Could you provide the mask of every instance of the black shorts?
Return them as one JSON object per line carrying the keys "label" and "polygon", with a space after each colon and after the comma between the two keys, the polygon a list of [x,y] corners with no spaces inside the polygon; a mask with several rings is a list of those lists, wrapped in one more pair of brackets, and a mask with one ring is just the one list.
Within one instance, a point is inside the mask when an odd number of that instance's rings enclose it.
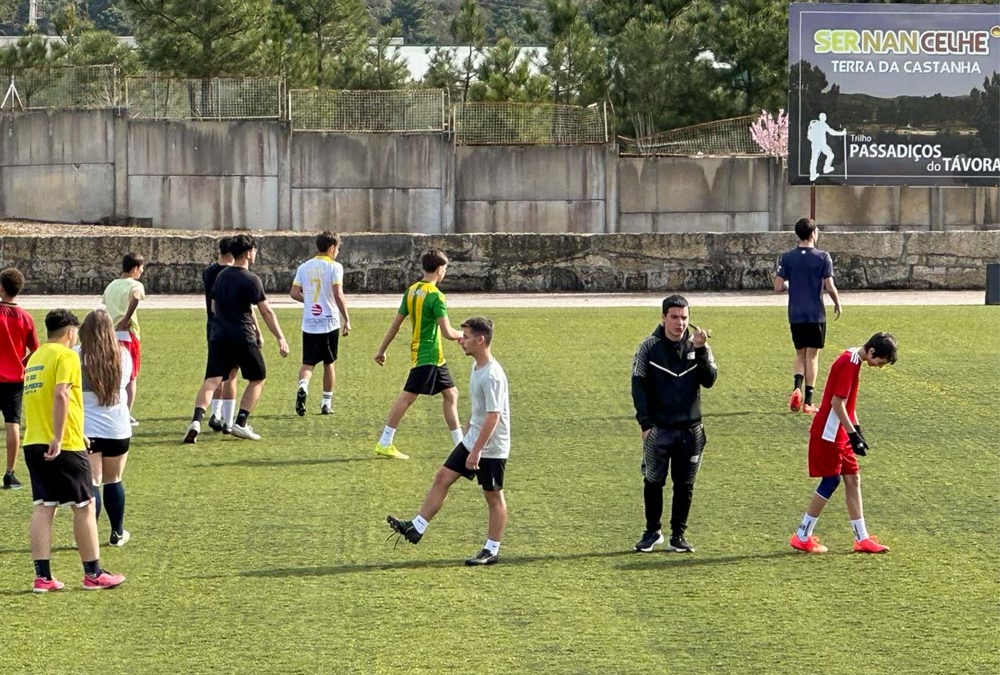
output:
{"label": "black shorts", "polygon": [[10,424],[19,424],[22,410],[22,399],[24,384],[23,382],[2,382],[0,385],[0,407],[5,423]]}
{"label": "black shorts", "polygon": [[425,395],[435,395],[446,389],[454,388],[455,384],[446,365],[437,366],[433,365],[423,365],[412,368],[409,372],[408,378],[402,390],[409,393]]}
{"label": "black shorts", "polygon": [[302,332],[302,365],[314,366],[321,362],[325,364],[334,363],[338,357],[338,353],[340,329],[336,329],[330,332],[318,334]]}
{"label": "black shorts", "polygon": [[260,348],[254,343],[250,343],[245,340],[212,340],[209,344],[207,365],[205,379],[220,377],[227,380],[233,368],[239,368],[244,379],[248,381],[260,381],[266,379],[266,367]]}
{"label": "black shorts", "polygon": [[116,457],[124,455],[129,451],[130,443],[130,438],[116,439],[91,438],[88,450],[88,454],[94,454],[99,453],[106,457]]}
{"label": "black shorts", "polygon": [[74,505],[80,507],[85,506],[93,497],[91,468],[86,452],[76,451],[63,451],[53,460],[49,461],[43,457],[49,446],[42,444],[24,445],[24,458],[30,477],[34,505],[57,506]]}
{"label": "black shorts", "polygon": [[796,350],[809,348],[816,349],[821,349],[825,347],[826,324],[824,321],[819,323],[794,323],[790,325],[793,344]]}
{"label": "black shorts", "polygon": [[478,477],[478,484],[487,492],[503,490],[506,463],[507,459],[485,458],[480,458],[478,471],[466,468],[466,461],[470,453],[463,443],[459,443],[443,464],[444,467],[457,473],[470,480],[474,477]]}

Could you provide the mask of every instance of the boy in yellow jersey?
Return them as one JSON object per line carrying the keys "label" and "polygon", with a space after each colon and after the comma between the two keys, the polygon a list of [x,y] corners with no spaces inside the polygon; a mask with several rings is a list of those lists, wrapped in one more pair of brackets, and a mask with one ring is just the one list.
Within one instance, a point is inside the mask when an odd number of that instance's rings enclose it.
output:
{"label": "boy in yellow jersey", "polygon": [[408,316],[412,320],[411,349],[411,370],[402,391],[391,408],[386,425],[375,449],[377,456],[407,460],[409,456],[400,452],[393,446],[394,435],[401,419],[418,396],[442,394],[444,417],[449,429],[453,447],[461,442],[462,436],[457,408],[458,392],[445,361],[441,338],[458,341],[463,335],[451,326],[448,318],[446,298],[437,287],[447,273],[448,258],[441,250],[432,248],[422,255],[423,278],[409,287],[404,295],[398,312],[381,343],[373,360],[380,365],[384,365],[386,358],[385,352]]}
{"label": "boy in yellow jersey", "polygon": [[84,569],[83,587],[89,591],[116,587],[125,581],[125,576],[107,572],[100,567],[98,535],[92,491],[92,478],[83,431],[82,377],[79,356],[71,349],[76,341],[79,322],[75,315],[63,308],[49,311],[45,319],[48,341],[30,356],[26,367],[23,408],[25,421],[24,455],[31,481],[34,509],[30,524],[31,549],[35,568],[34,592],[41,593],[60,590],[65,585],[52,576],[50,566],[52,526],[57,506],[70,506],[73,510],[74,536]]}
{"label": "boy in yellow jersey", "polygon": [[136,427],[139,423],[131,416],[136,394],[136,381],[140,368],[141,359],[140,330],[136,312],[140,301],[145,299],[144,285],[138,280],[143,275],[145,262],[143,256],[131,252],[124,255],[122,261],[122,272],[119,278],[108,284],[102,296],[102,301],[115,324],[116,336],[121,344],[126,347],[132,359],[132,371],[126,392],[131,425]]}

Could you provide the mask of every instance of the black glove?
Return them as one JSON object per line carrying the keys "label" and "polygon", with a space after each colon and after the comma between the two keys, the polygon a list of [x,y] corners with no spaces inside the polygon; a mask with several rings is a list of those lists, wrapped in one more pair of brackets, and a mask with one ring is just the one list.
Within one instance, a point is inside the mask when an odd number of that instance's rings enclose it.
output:
{"label": "black glove", "polygon": [[852,449],[855,455],[862,456],[866,456],[869,447],[859,430],[857,430],[848,434]]}

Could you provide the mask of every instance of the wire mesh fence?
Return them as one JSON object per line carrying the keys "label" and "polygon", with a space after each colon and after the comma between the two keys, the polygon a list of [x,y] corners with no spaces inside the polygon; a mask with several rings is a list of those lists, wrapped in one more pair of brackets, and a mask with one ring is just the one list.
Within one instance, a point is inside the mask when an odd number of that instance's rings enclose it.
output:
{"label": "wire mesh fence", "polygon": [[355,133],[424,132],[445,131],[448,120],[448,91],[443,89],[372,90],[341,90],[298,89],[289,91],[289,116],[294,131],[310,131]]}
{"label": "wire mesh fence", "polygon": [[646,155],[715,156],[745,155],[758,156],[764,153],[753,139],[750,130],[751,124],[756,120],[756,116],[750,115],[690,126],[659,133],[636,139],[623,139],[623,154]]}
{"label": "wire mesh fence", "polygon": [[120,107],[123,102],[120,77],[116,67],[109,65],[91,66],[62,66],[19,68],[0,67],[0,85],[5,91],[0,108],[4,110],[56,109],[96,109]]}
{"label": "wire mesh fence", "polygon": [[585,107],[553,104],[500,102],[470,102],[456,105],[454,126],[457,143],[463,145],[519,144],[550,145],[601,144],[609,141],[606,105],[600,103]]}
{"label": "wire mesh fence", "polygon": [[148,119],[186,119],[209,120],[263,119],[281,119],[283,115],[284,84],[281,77],[238,77],[178,78],[152,74],[143,76],[125,78],[125,102],[131,118]]}

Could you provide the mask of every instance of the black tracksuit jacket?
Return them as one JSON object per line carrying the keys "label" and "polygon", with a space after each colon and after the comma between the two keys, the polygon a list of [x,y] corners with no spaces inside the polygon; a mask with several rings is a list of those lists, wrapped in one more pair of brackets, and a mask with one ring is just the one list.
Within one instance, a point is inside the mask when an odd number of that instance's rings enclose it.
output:
{"label": "black tracksuit jacket", "polygon": [[701,423],[700,387],[711,388],[716,381],[718,373],[710,346],[694,349],[689,328],[680,342],[674,342],[668,339],[661,324],[650,336],[639,345],[634,358],[631,382],[631,389],[637,420],[644,431],[654,426],[661,429],[687,429]]}

